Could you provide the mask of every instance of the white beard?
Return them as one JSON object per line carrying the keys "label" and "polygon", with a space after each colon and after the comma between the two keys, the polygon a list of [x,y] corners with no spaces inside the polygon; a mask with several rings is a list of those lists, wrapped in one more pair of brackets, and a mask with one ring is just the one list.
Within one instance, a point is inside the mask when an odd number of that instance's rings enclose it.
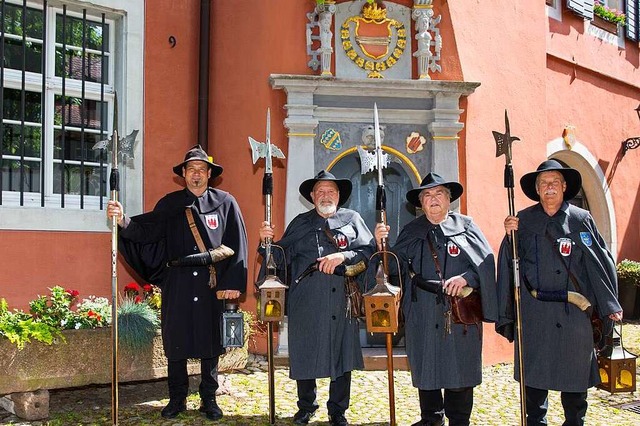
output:
{"label": "white beard", "polygon": [[332,215],[336,213],[337,207],[335,204],[331,204],[325,205],[320,204],[317,208],[318,211],[323,215]]}

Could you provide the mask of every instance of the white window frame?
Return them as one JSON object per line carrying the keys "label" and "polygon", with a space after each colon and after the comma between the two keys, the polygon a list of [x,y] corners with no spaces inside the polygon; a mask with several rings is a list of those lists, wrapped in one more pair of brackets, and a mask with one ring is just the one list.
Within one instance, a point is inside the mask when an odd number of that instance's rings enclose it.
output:
{"label": "white window frame", "polygon": [[553,5],[547,5],[546,7],[547,15],[548,17],[558,21],[562,21],[562,1],[560,0],[553,0]]}
{"label": "white window frame", "polygon": [[[105,22],[110,25],[110,36],[109,83],[116,83],[105,86],[104,101],[109,103],[108,126],[106,131],[109,136],[112,131],[114,90],[118,93],[119,107],[118,118],[120,134],[128,134],[134,129],[142,130],[143,114],[143,61],[144,3],[125,0],[64,1],[51,0],[46,3],[49,10],[47,17],[47,59],[46,102],[48,113],[44,118],[46,152],[45,165],[47,173],[45,180],[45,207],[40,206],[41,194],[24,192],[24,206],[19,206],[19,192],[3,191],[3,203],[0,207],[0,229],[87,231],[108,232],[109,228],[104,211],[100,209],[100,197],[84,195],[84,207],[80,210],[80,195],[65,194],[65,208],[60,208],[60,194],[53,194],[53,114],[54,96],[61,94],[61,77],[54,77],[55,58],[55,25],[50,24],[57,14],[62,12],[62,5],[67,3],[67,15],[78,17],[77,13],[87,8],[87,19],[101,20],[101,13],[105,13]],[[134,151],[134,159],[125,165],[120,164],[121,178],[120,197],[129,214],[142,211],[142,132],[139,132]],[[5,69],[5,87],[21,89],[21,72]],[[42,75],[26,72],[26,90],[41,91]],[[81,82],[66,78],[65,96],[81,96]],[[99,84],[85,81],[85,98],[99,100]],[[43,3],[31,1],[26,6],[41,8]],[[98,88],[97,98],[91,94],[90,88]],[[5,0],[21,6],[21,1]],[[108,197],[103,197],[103,209]]]}

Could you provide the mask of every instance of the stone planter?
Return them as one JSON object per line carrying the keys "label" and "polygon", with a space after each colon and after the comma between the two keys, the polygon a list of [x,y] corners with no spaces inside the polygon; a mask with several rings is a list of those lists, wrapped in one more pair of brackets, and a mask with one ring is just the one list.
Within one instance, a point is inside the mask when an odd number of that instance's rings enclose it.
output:
{"label": "stone planter", "polygon": [[[67,330],[63,332],[66,342],[61,342],[51,345],[36,342],[28,343],[22,351],[6,339],[0,339],[0,395],[52,389],[111,383],[111,328],[103,328],[88,330]],[[167,377],[167,361],[164,355],[161,336],[157,334],[152,345],[144,350],[133,353],[125,348],[118,349],[118,382],[141,381]],[[223,372],[247,367],[248,352],[245,344],[245,348],[234,348],[220,358],[219,371]],[[199,361],[189,361],[188,366],[189,374],[200,374]]]}

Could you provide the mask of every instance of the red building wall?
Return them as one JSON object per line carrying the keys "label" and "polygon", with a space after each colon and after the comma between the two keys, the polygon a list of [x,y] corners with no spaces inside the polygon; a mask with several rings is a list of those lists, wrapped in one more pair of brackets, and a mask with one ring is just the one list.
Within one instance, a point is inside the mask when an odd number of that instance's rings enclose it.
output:
{"label": "red building wall", "polygon": [[[560,22],[547,17],[544,2],[497,0],[481,7],[475,2],[451,2],[435,0],[435,13],[443,18],[439,26],[443,39],[442,72],[433,74],[434,79],[481,82],[475,92],[461,101],[463,127],[459,143],[460,177],[465,189],[460,209],[476,219],[497,252],[503,233],[502,222],[507,212],[506,192],[502,186],[504,158],[495,158],[492,130],[504,131],[504,110],[509,112],[512,133],[522,140],[513,144],[516,179],[547,158],[547,143],[560,136],[566,124],[576,125],[578,141],[595,156],[606,175],[612,174],[611,189],[617,226],[618,258],[640,258],[638,189],[640,150],[632,151],[616,163],[621,140],[640,133],[640,124],[633,110],[640,102],[639,45],[628,42],[623,50],[585,33],[584,21],[565,11]],[[313,9],[314,1],[261,2],[213,0],[211,4],[211,39],[209,152],[226,170],[215,184],[236,196],[246,220],[251,255],[248,287],[251,294],[257,266],[253,247],[258,246],[257,229],[265,214],[261,192],[262,164],[252,165],[247,137],[264,140],[266,108],[271,107],[271,140],[288,153],[287,136],[284,126],[286,94],[269,86],[269,74],[314,74],[308,67],[304,33],[307,13]],[[146,2],[144,69],[144,210],[150,210],[164,193],[181,188],[182,182],[170,170],[197,141],[199,25],[200,0],[156,0]],[[11,284],[1,291],[12,307],[20,307],[55,284],[78,288],[83,295],[110,295],[109,233],[83,233],[1,231],[3,282]],[[277,233],[284,231],[285,164],[275,160],[273,218]],[[491,324],[486,327],[485,361],[508,360],[511,346],[493,333]],[[530,204],[517,188],[516,206],[519,210]],[[125,266],[120,264],[120,282],[124,284],[131,279]],[[48,247],[28,267],[25,258],[32,258],[37,247]],[[243,308],[254,310],[253,297],[248,297]],[[175,37],[175,48],[169,42],[169,36]],[[412,0],[398,2],[412,7]]]}

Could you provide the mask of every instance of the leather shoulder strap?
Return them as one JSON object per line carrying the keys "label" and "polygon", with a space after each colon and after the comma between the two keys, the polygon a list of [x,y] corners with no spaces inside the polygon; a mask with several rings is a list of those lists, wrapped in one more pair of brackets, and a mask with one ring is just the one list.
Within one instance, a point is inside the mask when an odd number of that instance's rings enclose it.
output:
{"label": "leather shoulder strap", "polygon": [[191,208],[186,208],[185,211],[186,215],[189,225],[191,231],[193,235],[199,250],[202,253],[206,252],[207,250],[201,237],[198,229],[195,223],[194,217]]}
{"label": "leather shoulder strap", "polygon": [[[197,246],[201,253],[204,253],[208,251],[202,239],[198,229],[195,223],[193,213],[190,207],[185,209],[185,213],[187,218],[190,229],[196,242]],[[210,288],[215,288],[217,284],[216,279],[216,271],[214,265],[209,265],[208,267],[210,275],[210,279],[209,284]]]}

